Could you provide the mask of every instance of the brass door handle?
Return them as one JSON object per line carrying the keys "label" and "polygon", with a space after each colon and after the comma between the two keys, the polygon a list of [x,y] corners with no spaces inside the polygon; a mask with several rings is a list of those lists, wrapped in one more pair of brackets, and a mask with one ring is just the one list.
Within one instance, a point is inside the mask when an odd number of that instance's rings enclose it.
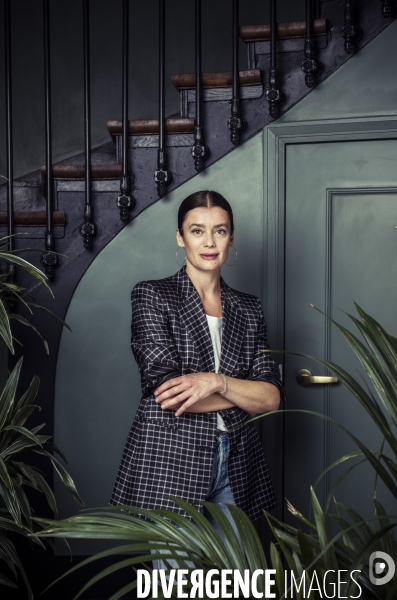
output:
{"label": "brass door handle", "polygon": [[316,376],[308,369],[303,368],[298,371],[296,375],[296,379],[299,385],[306,387],[312,384],[324,384],[337,383],[338,381],[337,377],[331,376]]}

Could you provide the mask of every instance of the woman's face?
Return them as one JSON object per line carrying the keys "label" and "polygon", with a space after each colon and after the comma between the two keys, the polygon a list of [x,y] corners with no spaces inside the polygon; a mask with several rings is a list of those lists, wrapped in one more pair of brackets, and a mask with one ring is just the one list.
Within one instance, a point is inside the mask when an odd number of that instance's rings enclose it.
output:
{"label": "woman's face", "polygon": [[179,246],[185,248],[186,260],[186,264],[188,268],[192,267],[200,270],[211,271],[218,269],[226,262],[228,254],[228,250],[233,244],[233,237],[228,212],[217,206],[210,207],[198,207],[189,211],[186,215],[183,224],[183,238],[177,228],[177,242]]}

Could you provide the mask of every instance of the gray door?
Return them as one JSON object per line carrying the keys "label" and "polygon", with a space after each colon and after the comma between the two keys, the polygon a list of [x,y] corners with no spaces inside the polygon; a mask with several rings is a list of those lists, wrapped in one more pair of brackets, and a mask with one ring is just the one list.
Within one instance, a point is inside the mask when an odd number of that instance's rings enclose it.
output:
{"label": "gray door", "polygon": [[[360,378],[362,373],[358,361],[341,335],[326,318],[312,308],[311,303],[350,328],[350,322],[340,309],[354,314],[354,301],[377,319],[390,333],[397,334],[397,174],[397,141],[393,139],[375,140],[345,142],[295,143],[285,146],[285,349],[325,358],[341,365],[352,374]],[[309,486],[314,484],[322,470],[338,457],[356,448],[341,430],[317,418],[302,414],[286,414],[284,439],[285,449],[284,496],[307,515],[309,503]],[[373,450],[379,449],[381,440],[361,406],[340,383],[302,387],[295,381],[298,369],[306,368],[319,375],[327,374],[319,364],[301,357],[286,355],[285,377],[288,394],[288,408],[313,410],[328,415],[352,431]],[[351,505],[367,516],[373,514],[372,499],[374,484],[373,471],[368,467],[358,467],[336,493],[336,499]],[[336,475],[323,479],[316,489],[322,502]],[[390,498],[380,489],[377,497],[389,504]]]}

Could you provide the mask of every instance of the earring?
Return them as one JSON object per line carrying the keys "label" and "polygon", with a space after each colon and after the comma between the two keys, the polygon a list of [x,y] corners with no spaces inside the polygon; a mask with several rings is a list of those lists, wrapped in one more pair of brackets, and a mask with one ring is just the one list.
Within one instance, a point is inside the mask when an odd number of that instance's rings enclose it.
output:
{"label": "earring", "polygon": [[185,248],[183,247],[179,247],[178,245],[176,253],[176,261],[178,265],[178,266],[182,267],[184,264],[186,259],[186,255],[184,258],[184,260],[182,264],[181,265],[178,261],[178,252],[180,248]]}
{"label": "earring", "polygon": [[232,247],[235,251],[235,261],[231,264],[226,263],[228,262],[224,263],[228,266],[234,266],[234,265],[237,261],[237,251],[233,245]]}

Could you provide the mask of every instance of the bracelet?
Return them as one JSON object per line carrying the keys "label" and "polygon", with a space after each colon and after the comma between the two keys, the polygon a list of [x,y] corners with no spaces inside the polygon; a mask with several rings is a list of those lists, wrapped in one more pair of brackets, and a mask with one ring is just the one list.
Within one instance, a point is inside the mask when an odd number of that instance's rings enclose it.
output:
{"label": "bracelet", "polygon": [[219,394],[223,396],[227,391],[228,387],[227,380],[225,375],[221,373],[222,376],[224,380],[224,388]]}

